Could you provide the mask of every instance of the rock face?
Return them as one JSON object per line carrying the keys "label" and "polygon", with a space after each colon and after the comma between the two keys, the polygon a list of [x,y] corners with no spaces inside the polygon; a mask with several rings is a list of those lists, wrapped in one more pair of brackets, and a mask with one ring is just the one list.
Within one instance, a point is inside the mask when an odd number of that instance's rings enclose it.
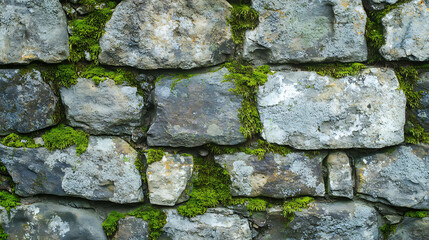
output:
{"label": "rock face", "polygon": [[322,171],[322,161],[327,153],[321,153],[311,158],[307,156],[302,152],[295,152],[284,156],[277,154],[267,154],[262,160],[258,160],[257,156],[250,155],[243,153],[229,154],[215,156],[215,161],[227,169],[231,177],[231,194],[234,196],[247,196],[251,197],[262,196],[277,198],[283,198],[303,195],[320,196],[324,196],[325,192]]}
{"label": "rock face", "polygon": [[208,209],[206,213],[192,218],[187,218],[178,214],[176,210],[165,210],[167,217],[167,223],[164,227],[164,231],[163,235],[168,237],[173,240],[186,239],[200,240],[213,239],[243,240],[252,239],[252,237],[248,221],[244,219],[242,219],[231,210],[220,208],[216,208],[212,209]]}
{"label": "rock face", "polygon": [[112,239],[113,240],[145,240],[149,239],[149,227],[147,223],[147,222],[140,218],[132,217],[127,217],[118,221],[118,227],[117,231]]}
{"label": "rock face", "polygon": [[360,157],[354,157],[355,161],[357,180],[357,192],[363,195],[371,198],[368,200],[379,201],[386,201],[392,205],[418,209],[425,209],[429,210],[429,158],[428,154],[429,150],[429,145],[414,145],[410,146],[400,146],[390,153],[389,152],[372,154]]}
{"label": "rock face", "polygon": [[416,110],[415,111],[416,114],[421,125],[425,130],[425,131],[429,132],[429,72],[425,72],[419,76],[421,80],[421,81],[417,83],[416,91],[423,91],[423,95],[421,99],[421,108]]}
{"label": "rock face", "polygon": [[429,217],[423,218],[412,218],[406,217],[398,226],[395,233],[388,238],[390,240],[406,240],[410,239],[417,240],[426,240],[429,235]]}
{"label": "rock face", "polygon": [[134,165],[137,153],[130,145],[120,138],[114,137],[93,137],[90,136],[88,150],[79,156],[76,155],[75,147],[71,147],[63,150],[58,150],[51,152],[45,148],[29,149],[18,149],[7,147],[0,145],[0,159],[7,169],[16,184],[16,193],[21,196],[30,196],[38,194],[49,194],[61,196],[73,196],[80,197],[92,200],[100,200],[121,203],[129,203],[138,202],[143,200],[143,192],[141,188],[141,177]]}
{"label": "rock face", "polygon": [[12,132],[27,133],[38,130],[43,129],[56,124],[53,116],[57,107],[58,99],[49,85],[44,82],[39,71],[33,70],[24,74],[17,69],[0,69],[0,117],[1,121],[0,128],[0,135],[6,135]]}
{"label": "rock face", "polygon": [[128,86],[116,85],[114,81],[109,79],[99,83],[98,87],[91,79],[79,78],[77,84],[73,85],[69,88],[61,88],[60,92],[63,104],[65,108],[67,120],[72,127],[79,127],[92,134],[123,135],[121,134],[133,135],[134,132],[139,131],[142,124],[142,119],[146,111],[143,97],[137,94],[137,88]]}
{"label": "rock face", "polygon": [[385,36],[386,43],[380,48],[380,53],[386,60],[391,61],[405,59],[416,61],[429,61],[429,25],[425,24],[425,23],[429,22],[429,7],[427,1],[415,0],[408,3],[401,4],[398,8],[394,9],[387,14],[382,20]]}
{"label": "rock face", "polygon": [[35,204],[19,206],[15,209],[11,210],[10,220],[7,223],[3,222],[3,226],[6,232],[10,235],[8,239],[12,240],[33,239],[85,239],[90,240],[97,239],[102,240],[107,239],[102,227],[102,221],[92,210],[78,209],[52,203],[33,203]]}
{"label": "rock face", "polygon": [[332,61],[350,62],[357,61],[365,61],[367,57],[367,49],[364,35],[365,31],[366,17],[361,1],[357,0],[326,0],[318,1],[296,0],[254,0],[251,5],[260,13],[259,18],[260,24],[253,30],[247,32],[244,47],[244,59],[255,60],[270,63],[311,62]]}
{"label": "rock face", "polygon": [[329,175],[328,180],[329,178],[329,186],[328,186],[331,196],[338,196],[350,198],[353,198],[353,187],[354,185],[352,177],[352,167],[351,169],[349,158],[346,153],[342,152],[334,152],[329,155],[327,159],[328,169]]}
{"label": "rock face", "polygon": [[307,72],[299,71],[295,72],[287,71],[278,72],[273,75],[269,75],[268,80],[265,85],[260,87],[258,93],[258,109],[264,129],[262,135],[268,142],[291,146],[298,149],[327,149],[350,148],[379,148],[402,143],[404,139],[405,109],[406,98],[403,92],[398,89],[399,84],[394,73],[391,69],[370,68],[364,70],[357,76],[350,76],[339,79],[334,79],[327,76],[323,77],[313,72]]}
{"label": "rock face", "polygon": [[230,13],[231,6],[224,0],[182,0],[170,1],[166,0],[156,1],[136,0],[125,0],[120,3],[115,10],[111,19],[106,25],[106,32],[100,40],[100,44],[102,51],[99,56],[100,63],[114,65],[125,65],[143,69],[176,68],[188,69],[198,67],[215,65],[224,62],[233,51],[234,47],[229,27],[225,19]]}
{"label": "rock face", "polygon": [[147,140],[149,146],[171,146],[176,147],[180,146],[191,147],[199,146],[208,143],[214,143],[222,145],[234,145],[245,141],[244,136],[240,132],[240,123],[237,115],[239,107],[241,109],[241,98],[228,90],[235,88],[234,84],[227,82],[223,82],[223,77],[228,71],[226,67],[214,72],[207,72],[196,75],[189,75],[188,78],[180,76],[171,76],[162,78],[157,84],[154,94],[156,113],[155,119],[148,131],[148,136]]}
{"label": "rock face", "polygon": [[[149,164],[147,170],[147,174],[146,174],[148,183],[150,204],[169,206],[173,206],[181,201],[186,200],[190,197],[184,192],[191,179],[193,171],[193,160],[192,156],[173,155],[167,153],[160,161]],[[182,200],[180,196],[184,196]]]}
{"label": "rock face", "polygon": [[36,1],[28,0],[2,0],[0,3],[0,64],[27,63],[31,61],[38,60],[50,63],[56,63],[66,59],[69,55],[69,51],[67,27],[67,21],[66,16],[59,1],[57,0],[40,0]]}

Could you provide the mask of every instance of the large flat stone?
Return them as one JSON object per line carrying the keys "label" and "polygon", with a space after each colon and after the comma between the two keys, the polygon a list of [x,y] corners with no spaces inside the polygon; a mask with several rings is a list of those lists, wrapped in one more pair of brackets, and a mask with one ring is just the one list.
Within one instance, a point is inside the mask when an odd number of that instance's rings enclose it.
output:
{"label": "large flat stone", "polygon": [[404,139],[404,132],[406,99],[404,93],[399,88],[399,83],[392,69],[369,68],[364,70],[357,76],[351,76],[335,79],[327,76],[323,77],[313,72],[295,71],[282,71],[268,76],[268,80],[265,85],[260,87],[258,93],[258,108],[263,126],[263,136],[268,142],[291,146],[298,149],[328,149],[351,148],[380,148],[401,143]]}

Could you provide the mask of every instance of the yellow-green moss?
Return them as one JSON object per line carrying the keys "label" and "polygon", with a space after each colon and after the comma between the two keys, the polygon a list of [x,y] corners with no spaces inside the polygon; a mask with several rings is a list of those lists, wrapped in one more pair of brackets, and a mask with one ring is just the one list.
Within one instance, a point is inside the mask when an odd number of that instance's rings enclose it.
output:
{"label": "yellow-green moss", "polygon": [[147,164],[144,164],[143,159],[143,153],[139,151],[137,159],[135,161],[135,166],[136,168],[139,172],[143,183],[147,183],[146,172],[147,168]]}
{"label": "yellow-green moss", "polygon": [[19,148],[37,148],[43,146],[35,143],[34,139],[30,137],[22,136],[21,136],[17,134],[13,133],[11,134],[10,134],[4,138],[3,139],[1,143],[6,146],[10,147]]}
{"label": "yellow-green moss", "polygon": [[233,198],[229,201],[229,205],[237,205],[242,204],[240,205],[245,205],[248,211],[251,213],[258,211],[266,211],[266,209],[269,205],[269,204],[266,200],[259,198]]}
{"label": "yellow-green moss", "polygon": [[298,198],[294,198],[288,201],[285,201],[283,205],[283,215],[288,221],[287,225],[291,222],[292,222],[295,216],[295,212],[298,211],[302,212],[302,209],[307,208],[308,208],[308,204],[314,201],[314,198],[310,197],[300,197]]}
{"label": "yellow-green moss", "polygon": [[330,63],[326,64],[313,64],[304,66],[304,69],[308,71],[314,71],[320,75],[324,76],[328,75],[334,78],[341,78],[347,76],[349,76],[358,75],[362,69],[366,68],[365,64],[359,63]]}
{"label": "yellow-green moss", "polygon": [[124,218],[128,215],[114,211],[111,211],[107,219],[102,223],[102,226],[105,232],[108,237],[112,237],[115,233],[117,231],[118,223],[119,220]]}
{"label": "yellow-green moss", "polygon": [[159,161],[161,161],[165,153],[163,148],[158,148],[160,149],[151,149],[147,150],[147,164],[150,164]]}
{"label": "yellow-green moss", "polygon": [[406,218],[407,217],[420,218],[424,218],[429,216],[429,212],[427,211],[409,211],[405,213]]}
{"label": "yellow-green moss", "polygon": [[232,5],[233,7],[231,12],[231,16],[228,18],[227,16],[227,23],[231,26],[231,30],[233,41],[237,44],[243,43],[246,30],[251,30],[255,28],[259,23],[259,13],[254,9],[248,5],[244,4],[240,1],[235,1]]}
{"label": "yellow-green moss", "polygon": [[3,226],[2,226],[0,222],[0,240],[7,240],[9,236],[9,234],[7,234],[4,230]]}
{"label": "yellow-green moss", "polygon": [[20,205],[20,200],[18,196],[2,190],[1,192],[0,190],[0,206],[4,207],[7,211],[9,214],[10,210],[10,209],[15,208],[15,207]]}
{"label": "yellow-green moss", "polygon": [[86,151],[89,143],[89,135],[81,130],[74,130],[73,128],[63,125],[65,124],[61,124],[56,127],[50,130],[43,135],[42,138],[44,141],[44,146],[51,151],[58,149],[64,149],[72,145],[76,145],[76,153],[79,155]]}
{"label": "yellow-green moss", "polygon": [[390,234],[393,233],[393,235],[396,231],[398,225],[397,224],[391,225],[387,223],[385,224],[384,225],[380,227],[380,231],[382,232],[383,238],[383,239],[387,240]]}

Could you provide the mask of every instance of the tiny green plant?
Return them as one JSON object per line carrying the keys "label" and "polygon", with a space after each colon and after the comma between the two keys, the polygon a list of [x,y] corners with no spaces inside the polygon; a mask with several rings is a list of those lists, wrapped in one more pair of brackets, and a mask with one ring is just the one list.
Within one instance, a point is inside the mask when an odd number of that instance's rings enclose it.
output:
{"label": "tiny green plant", "polygon": [[61,150],[73,145],[76,145],[76,153],[79,155],[85,152],[88,146],[89,142],[89,135],[81,130],[74,130],[73,128],[63,125],[65,124],[61,124],[56,127],[50,130],[43,135],[42,138],[45,144],[44,146],[51,151],[57,149]]}

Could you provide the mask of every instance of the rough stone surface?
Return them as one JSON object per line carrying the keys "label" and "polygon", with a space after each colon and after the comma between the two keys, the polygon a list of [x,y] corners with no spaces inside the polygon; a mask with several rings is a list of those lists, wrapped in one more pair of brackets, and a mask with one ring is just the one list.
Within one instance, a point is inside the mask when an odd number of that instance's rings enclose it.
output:
{"label": "rough stone surface", "polygon": [[109,79],[99,83],[98,87],[91,79],[79,78],[77,84],[73,85],[69,88],[60,88],[61,97],[65,110],[67,119],[70,125],[74,127],[79,127],[92,134],[96,134],[119,135],[123,134],[132,135],[141,129],[143,117],[146,111],[143,97],[137,94],[137,88],[128,86],[116,85],[114,81]]}
{"label": "rough stone surface", "polygon": [[216,208],[212,209],[208,209],[206,213],[192,218],[187,218],[180,215],[173,209],[164,211],[167,215],[167,223],[164,227],[164,231],[163,235],[168,237],[173,240],[187,239],[198,240],[217,239],[240,240],[248,240],[252,239],[248,221],[246,219],[242,219],[231,210],[220,208]]}
{"label": "rough stone surface", "polygon": [[381,10],[385,8],[387,4],[394,4],[398,1],[396,0],[364,0],[362,1],[366,9],[367,8],[369,10]]}
{"label": "rough stone surface", "polygon": [[149,239],[149,227],[147,222],[140,218],[132,217],[127,217],[118,221],[118,229],[114,236],[113,236],[112,240],[145,240]]}
{"label": "rough stone surface", "polygon": [[396,148],[393,152],[377,153],[359,157],[354,157],[357,177],[357,192],[370,200],[386,202],[391,205],[419,209],[425,209],[429,210],[429,145],[412,145],[410,146],[401,146]]}
{"label": "rough stone surface", "polygon": [[245,141],[244,136],[240,132],[240,123],[238,117],[238,111],[241,107],[241,98],[237,96],[229,90],[235,87],[233,83],[227,82],[223,82],[223,77],[228,71],[225,67],[217,71],[206,72],[180,80],[180,76],[170,76],[162,78],[157,84],[154,93],[156,112],[155,120],[148,130],[148,136],[147,140],[149,146],[171,146],[176,147],[180,146],[191,147],[199,146],[208,143],[214,143],[222,145],[234,145]]}
{"label": "rough stone surface", "polygon": [[10,220],[2,224],[5,230],[9,235],[9,240],[38,239],[56,239],[60,240],[71,239],[83,239],[91,240],[95,239],[102,240],[107,239],[102,227],[103,220],[97,216],[93,210],[79,209],[52,203],[35,203],[28,205],[23,205],[11,210]]}
{"label": "rough stone surface", "polygon": [[230,13],[230,5],[224,0],[177,0],[173,1],[163,0],[157,1],[135,0],[125,0],[118,5],[110,21],[106,24],[105,33],[100,40],[100,44],[102,51],[99,56],[100,63],[114,65],[125,65],[143,69],[174,68],[188,69],[198,67],[214,65],[224,62],[233,51],[234,47],[229,27],[225,19]]}
{"label": "rough stone surface", "polygon": [[0,69],[0,117],[1,121],[0,128],[0,135],[6,135],[12,132],[27,133],[49,127],[56,124],[54,120],[53,115],[57,107],[58,99],[49,85],[44,82],[39,71],[33,70],[25,74],[21,74],[18,69]]}
{"label": "rough stone surface", "polygon": [[421,125],[425,130],[425,131],[429,132],[429,72],[426,72],[418,76],[421,78],[421,81],[417,83],[417,85],[415,89],[417,91],[423,91],[423,95],[421,99],[421,108],[416,110],[415,111],[415,115],[416,114],[418,118],[417,118]]}
{"label": "rough stone surface", "polygon": [[57,0],[40,0],[36,1],[30,0],[2,0],[0,3],[0,64],[23,63],[27,63],[31,61],[38,60],[50,63],[56,63],[65,60],[69,55],[69,51],[67,27],[67,21],[66,16],[59,1]]}
{"label": "rough stone surface", "polygon": [[350,198],[353,198],[353,187],[354,185],[352,177],[352,170],[350,164],[349,158],[346,153],[342,152],[336,152],[329,154],[327,160],[329,176],[329,186],[328,186],[331,196],[338,196]]}
{"label": "rough stone surface", "polygon": [[321,153],[311,158],[306,156],[304,152],[294,152],[285,156],[269,153],[262,160],[258,160],[258,156],[249,155],[244,153],[228,154],[215,156],[215,161],[227,169],[231,177],[231,194],[234,196],[251,196],[249,197],[263,196],[277,198],[291,197],[305,195],[320,196],[324,196],[325,192],[322,171],[322,161],[327,153]]}
{"label": "rough stone surface", "polygon": [[423,218],[413,218],[405,217],[405,219],[398,226],[395,233],[388,238],[390,240],[411,240],[409,239],[418,240],[424,240],[428,239],[429,233],[429,217]]}
{"label": "rough stone surface", "polygon": [[392,69],[369,68],[361,71],[360,76],[350,76],[339,79],[334,79],[327,76],[323,77],[313,72],[299,71],[295,72],[287,71],[278,72],[273,75],[269,75],[268,80],[258,91],[258,109],[264,129],[262,135],[268,142],[291,146],[298,149],[328,149],[351,148],[379,148],[402,143],[404,139],[405,109],[406,99],[404,93],[399,89],[399,83]]}
{"label": "rough stone surface", "polygon": [[[147,177],[149,192],[149,199],[151,204],[170,206],[174,206],[180,200],[186,200],[190,197],[184,192],[190,182],[193,171],[193,160],[192,156],[175,155],[167,153],[167,154],[163,156],[162,160],[149,164],[147,170]],[[188,196],[183,199],[179,198],[184,195]]]}
{"label": "rough stone surface", "polygon": [[92,200],[100,200],[121,203],[129,203],[138,202],[143,200],[143,192],[141,188],[141,177],[134,164],[137,157],[137,153],[130,145],[120,138],[114,137],[95,137],[90,136],[88,150],[79,156],[76,155],[75,147],[70,147],[63,150],[56,150],[52,152],[44,148],[30,149],[18,149],[7,147],[0,145],[0,160],[6,167],[16,185],[16,193],[21,196],[30,196],[38,194],[49,194],[61,196],[73,196],[80,197]]}
{"label": "rough stone surface", "polygon": [[253,31],[247,31],[244,46],[244,58],[248,60],[256,60],[271,63],[310,62],[333,61],[350,62],[359,61],[365,61],[367,57],[367,49],[364,35],[365,31],[366,15],[360,0],[324,0],[318,1],[296,0],[254,0],[251,5],[260,13],[258,26]]}
{"label": "rough stone surface", "polygon": [[408,3],[401,4],[398,8],[394,9],[385,16],[382,20],[385,36],[386,43],[379,50],[381,54],[386,60],[391,61],[405,59],[416,61],[429,61],[429,25],[425,23],[429,22],[429,1],[415,0]]}

